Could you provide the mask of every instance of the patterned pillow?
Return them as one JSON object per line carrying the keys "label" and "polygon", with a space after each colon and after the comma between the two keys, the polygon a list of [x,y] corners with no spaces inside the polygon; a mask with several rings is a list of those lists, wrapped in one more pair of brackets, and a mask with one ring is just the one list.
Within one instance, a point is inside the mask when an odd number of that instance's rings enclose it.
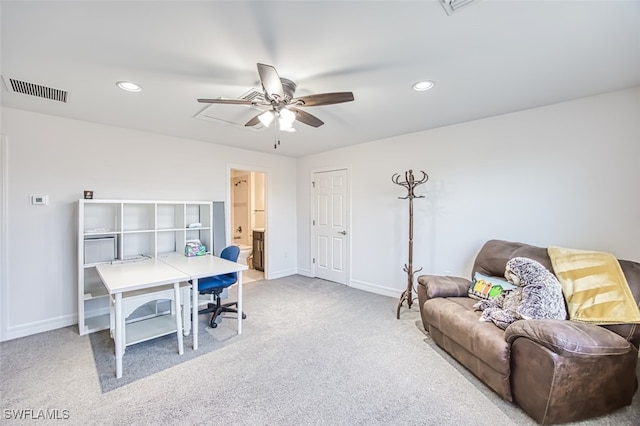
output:
{"label": "patterned pillow", "polygon": [[473,280],[468,290],[468,296],[477,300],[492,299],[503,293],[503,291],[507,291],[515,289],[517,287],[503,279],[495,277],[490,277],[476,272]]}

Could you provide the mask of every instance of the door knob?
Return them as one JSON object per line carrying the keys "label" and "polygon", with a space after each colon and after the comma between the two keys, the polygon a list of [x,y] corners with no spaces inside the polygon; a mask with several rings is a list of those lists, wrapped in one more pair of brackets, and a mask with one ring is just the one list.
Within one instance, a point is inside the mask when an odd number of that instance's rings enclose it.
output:
{"label": "door knob", "polygon": [[347,233],[347,232],[343,230],[344,231],[338,232],[338,233],[342,235],[346,235]]}

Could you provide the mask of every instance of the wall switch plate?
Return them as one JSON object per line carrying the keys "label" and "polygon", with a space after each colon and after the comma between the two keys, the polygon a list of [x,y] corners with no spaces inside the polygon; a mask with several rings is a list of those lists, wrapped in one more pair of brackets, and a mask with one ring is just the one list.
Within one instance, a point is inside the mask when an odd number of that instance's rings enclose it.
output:
{"label": "wall switch plate", "polygon": [[30,196],[31,200],[31,204],[34,205],[47,205],[48,203],[48,195],[32,195]]}

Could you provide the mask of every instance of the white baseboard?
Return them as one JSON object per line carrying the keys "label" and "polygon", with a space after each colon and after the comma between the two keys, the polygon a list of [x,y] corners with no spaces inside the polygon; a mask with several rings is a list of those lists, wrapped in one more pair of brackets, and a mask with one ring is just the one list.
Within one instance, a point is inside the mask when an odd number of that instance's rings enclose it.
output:
{"label": "white baseboard", "polygon": [[350,285],[352,287],[369,292],[390,297],[397,298],[401,296],[403,290],[399,290],[394,288],[384,287],[377,285],[357,280],[351,280]]}
{"label": "white baseboard", "polygon": [[297,270],[297,274],[308,277],[313,277],[311,270],[307,269],[302,269],[298,268]]}
{"label": "white baseboard", "polygon": [[[393,288],[384,287],[366,282],[361,281],[357,280],[351,280],[348,286],[355,288],[365,291],[395,298],[399,298],[401,295],[403,290],[400,290]],[[310,277],[315,277],[310,269],[306,269],[298,268],[296,273],[303,276]]]}
{"label": "white baseboard", "polygon": [[52,318],[20,325],[13,327],[8,327],[5,337],[6,337],[5,341],[23,337],[48,331],[73,325],[78,323],[77,318],[77,314],[67,315],[56,318]]}
{"label": "white baseboard", "polygon": [[288,276],[294,275],[298,272],[296,268],[292,268],[290,269],[278,271],[270,271],[268,280],[269,279],[276,279]]}

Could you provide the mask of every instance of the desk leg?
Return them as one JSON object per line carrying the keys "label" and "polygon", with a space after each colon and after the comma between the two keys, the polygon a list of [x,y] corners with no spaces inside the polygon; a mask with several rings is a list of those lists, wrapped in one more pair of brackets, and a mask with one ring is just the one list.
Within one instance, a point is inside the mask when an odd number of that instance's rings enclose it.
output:
{"label": "desk leg", "polygon": [[192,322],[193,346],[193,350],[198,350],[198,278],[193,278],[192,281]]}
{"label": "desk leg", "polygon": [[122,378],[122,369],[123,345],[122,336],[123,338],[123,332],[122,303],[122,293],[115,293],[115,334],[114,338],[115,344],[116,372],[116,378]]}
{"label": "desk leg", "polygon": [[182,312],[180,282],[173,283],[174,289],[174,294],[176,309],[175,315],[176,319],[177,334],[178,344],[178,351],[181,356],[184,352],[183,345],[183,337],[182,316]]}
{"label": "desk leg", "polygon": [[237,326],[238,330],[238,334],[242,333],[242,291],[243,277],[242,279],[243,274],[241,270],[238,273],[238,289],[237,302],[238,318],[238,322]]}
{"label": "desk leg", "polygon": [[190,286],[188,287],[183,287],[182,292],[182,297],[183,305],[182,312],[184,336],[189,336],[191,329],[191,318],[190,320],[191,312],[190,306],[191,300],[190,293]]}

